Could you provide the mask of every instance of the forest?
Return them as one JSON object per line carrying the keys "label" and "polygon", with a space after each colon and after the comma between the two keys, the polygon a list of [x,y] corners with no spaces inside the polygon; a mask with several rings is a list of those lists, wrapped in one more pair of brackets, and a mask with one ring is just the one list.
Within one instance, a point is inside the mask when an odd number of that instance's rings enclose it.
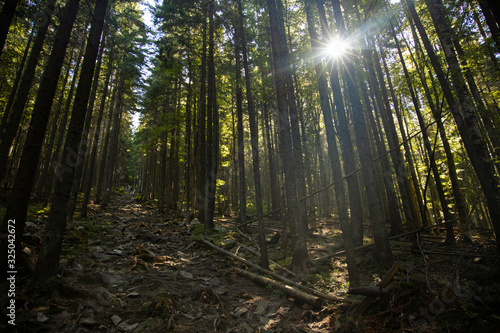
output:
{"label": "forest", "polygon": [[0,213],[2,331],[9,332],[461,332],[496,332],[500,326],[500,64],[500,1],[492,0],[8,0],[0,1]]}

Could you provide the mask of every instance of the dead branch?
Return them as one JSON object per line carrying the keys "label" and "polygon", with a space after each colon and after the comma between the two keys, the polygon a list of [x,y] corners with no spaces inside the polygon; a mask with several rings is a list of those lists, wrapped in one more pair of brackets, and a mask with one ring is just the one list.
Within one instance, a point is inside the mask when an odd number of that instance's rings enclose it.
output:
{"label": "dead branch", "polygon": [[[296,274],[272,260],[269,260],[269,262],[275,265],[286,272],[287,273],[295,277],[299,277]],[[259,254],[254,250],[248,247],[243,244],[240,244],[238,241],[237,243],[238,245],[249,252],[257,256],[259,256]]]}
{"label": "dead branch", "polygon": [[425,276],[427,287],[429,291],[433,291],[432,290],[430,286],[428,275],[429,264],[428,264],[426,255],[424,253],[421,245],[419,239],[420,241],[420,234],[421,233],[417,234],[417,239],[416,243],[419,249],[423,259],[425,266]]}
{"label": "dead branch", "polygon": [[491,268],[490,269],[486,278],[483,283],[481,290],[481,294],[485,293],[484,292],[485,287],[487,282],[492,274],[492,273],[494,269],[498,263],[500,259],[500,255],[495,261]]}
{"label": "dead branch", "polygon": [[310,305],[314,307],[320,307],[322,302],[322,301],[319,297],[308,294],[297,289],[289,285],[285,285],[269,278],[258,275],[238,268],[234,268],[237,273],[246,277],[262,285],[270,285],[284,292],[288,295],[294,298],[299,301]]}
{"label": "dead branch", "polygon": [[464,257],[465,256],[470,253],[483,246],[485,244],[480,244],[478,245],[473,247],[473,248],[466,251],[462,253],[454,268],[452,282],[452,284],[456,292],[460,291],[460,281],[458,273],[458,268],[460,263]]}
{"label": "dead branch", "polygon": [[337,297],[325,294],[313,289],[307,287],[288,279],[269,270],[263,268],[258,265],[238,256],[235,255],[213,244],[205,239],[203,239],[202,242],[207,245],[228,256],[243,263],[248,266],[258,270],[273,277],[297,288],[301,288],[308,291],[312,294],[327,300],[338,302],[350,303],[354,303],[355,301],[349,299]]}
{"label": "dead branch", "polygon": [[[312,260],[319,261],[320,261],[346,254],[345,253],[345,249],[331,254],[318,258]],[[393,240],[402,237],[415,233],[421,230],[422,229],[419,229],[414,231],[408,232],[390,237],[389,236],[389,240]],[[352,250],[360,250],[369,248],[375,245],[374,243],[369,243],[371,244],[367,244],[356,247]]]}
{"label": "dead branch", "polygon": [[496,307],[496,308],[500,307],[500,296],[492,297],[487,297],[483,296],[483,297],[473,295],[471,296],[466,295],[462,294],[454,294],[460,299],[470,300],[473,302],[478,305],[480,305],[490,307]]}
{"label": "dead branch", "polygon": [[[420,234],[420,232],[437,226],[438,225],[430,225],[432,226],[424,227],[411,231],[397,235],[389,237],[389,240],[393,240],[396,239],[416,233]],[[342,250],[335,253],[318,258],[312,260],[316,261],[320,261],[345,254],[345,250]],[[371,244],[367,244],[359,246],[354,248],[354,250],[357,250],[366,249],[375,245],[374,243],[369,243]],[[444,222],[442,224],[450,223],[456,221],[456,219],[453,220]]]}
{"label": "dead branch", "polygon": [[[374,296],[367,296],[355,309],[353,313],[353,317],[355,318],[361,315],[371,304],[377,298]],[[396,273],[400,265],[400,262],[396,262],[389,272],[377,285],[377,287],[382,288],[386,288]]]}

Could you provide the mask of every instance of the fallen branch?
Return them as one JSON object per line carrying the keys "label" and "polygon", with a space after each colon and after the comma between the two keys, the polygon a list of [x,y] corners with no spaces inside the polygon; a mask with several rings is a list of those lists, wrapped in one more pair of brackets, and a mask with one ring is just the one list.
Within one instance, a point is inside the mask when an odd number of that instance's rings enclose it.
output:
{"label": "fallen branch", "polygon": [[[438,225],[430,225],[432,226],[424,227],[415,230],[389,237],[389,240],[393,240],[399,238],[423,231],[430,228],[436,227]],[[345,254],[345,250],[342,250],[335,253],[318,258],[312,260],[316,261],[320,261]],[[365,249],[371,247],[375,245],[375,243],[369,243],[371,244],[367,244],[359,246],[354,248],[354,250],[358,250]],[[443,222],[442,224],[450,223],[456,221],[456,219],[451,221]]]}
{"label": "fallen branch", "polygon": [[334,296],[328,295],[307,287],[288,279],[269,270],[263,268],[258,265],[238,256],[215,245],[205,239],[200,240],[205,244],[230,257],[243,263],[248,266],[258,270],[273,277],[297,288],[301,288],[308,291],[312,294],[327,300],[338,302],[350,303],[354,303],[355,301],[349,299],[336,297]]}
{"label": "fallen branch", "polygon": [[[269,260],[270,263],[275,265],[286,272],[287,273],[295,277],[299,277],[296,274],[272,260]],[[238,242],[237,243],[240,247],[257,256],[259,256],[259,253],[256,251]]]}
{"label": "fallen branch", "polygon": [[[314,259],[316,261],[320,261],[345,254],[345,250],[341,250],[333,254]],[[412,234],[418,231],[420,231],[420,229],[418,230],[409,232],[389,237],[389,240],[393,240],[402,237]],[[371,244],[367,244],[356,247],[352,250],[357,250],[366,249],[371,247],[375,245],[375,243],[369,243]]]}
{"label": "fallen branch", "polygon": [[288,295],[299,301],[310,305],[317,308],[321,306],[322,301],[319,297],[308,294],[293,287],[289,285],[285,285],[269,278],[237,268],[234,268],[237,273],[246,277],[262,285],[270,285],[284,292]]}
{"label": "fallen branch", "polygon": [[[356,318],[362,314],[372,303],[376,298],[376,296],[367,296],[355,309],[353,313],[353,317]],[[396,273],[400,265],[400,262],[396,262],[393,266],[389,272],[377,285],[377,287],[382,288],[386,288]]]}
{"label": "fallen branch", "polygon": [[[425,255],[439,255],[446,256],[463,257],[461,256],[468,257],[475,257],[491,259],[495,259],[498,257],[491,256],[486,254],[476,253],[478,254],[466,253],[457,253],[453,252],[437,251],[429,251],[425,250],[423,251]],[[392,248],[391,246],[391,251],[403,252],[416,253],[420,254],[422,253],[418,250],[407,249],[401,248]]]}
{"label": "fallen branch", "polygon": [[475,304],[484,306],[493,307],[497,308],[500,307],[500,296],[492,297],[494,296],[485,297],[487,296],[474,296],[476,295],[471,296],[460,294],[456,294],[456,296],[460,299],[469,300],[475,303]]}

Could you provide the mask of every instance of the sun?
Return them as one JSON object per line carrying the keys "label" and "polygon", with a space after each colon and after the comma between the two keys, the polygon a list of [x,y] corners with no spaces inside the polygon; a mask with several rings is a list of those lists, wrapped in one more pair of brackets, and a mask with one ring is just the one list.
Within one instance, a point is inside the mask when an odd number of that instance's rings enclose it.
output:
{"label": "sun", "polygon": [[342,39],[337,38],[333,39],[326,45],[325,50],[325,55],[330,57],[333,58],[339,58],[345,55],[346,54],[349,47],[349,45],[347,41],[343,39]]}

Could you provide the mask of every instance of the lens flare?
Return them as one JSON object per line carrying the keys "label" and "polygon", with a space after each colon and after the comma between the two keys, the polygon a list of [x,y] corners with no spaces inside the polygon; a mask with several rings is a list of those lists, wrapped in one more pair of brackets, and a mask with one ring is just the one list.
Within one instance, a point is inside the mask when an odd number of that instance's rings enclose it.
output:
{"label": "lens flare", "polygon": [[347,51],[349,46],[347,42],[347,41],[341,39],[335,38],[337,39],[332,39],[328,45],[326,47],[325,51],[326,55],[331,57],[333,58],[337,58],[341,57],[346,54]]}

